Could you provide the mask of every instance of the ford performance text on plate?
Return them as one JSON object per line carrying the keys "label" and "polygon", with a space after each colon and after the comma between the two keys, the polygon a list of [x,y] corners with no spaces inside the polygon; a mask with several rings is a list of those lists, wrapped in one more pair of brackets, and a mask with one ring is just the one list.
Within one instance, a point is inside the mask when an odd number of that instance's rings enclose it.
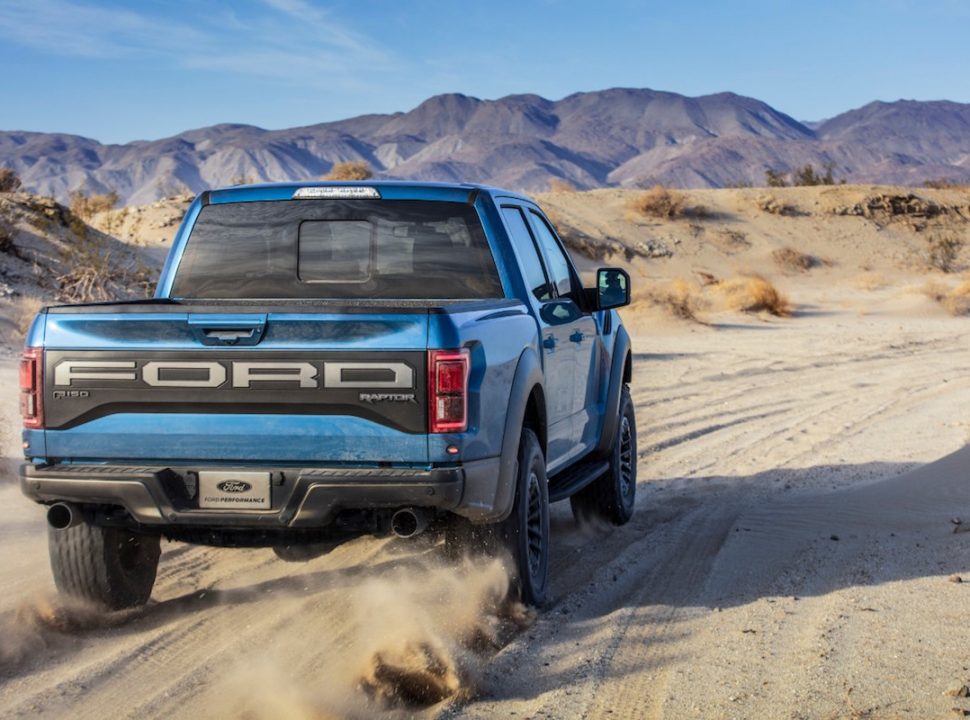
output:
{"label": "ford performance text on plate", "polygon": [[115,609],[146,603],[154,585],[161,537],[222,546],[270,546],[285,560],[308,559],[357,534],[441,532],[447,553],[460,554],[471,545],[504,554],[522,600],[540,606],[546,594],[549,541],[549,503],[570,498],[574,513],[625,524],[633,512],[636,478],[636,430],[628,385],[631,375],[631,345],[615,309],[630,302],[629,276],[618,268],[599,269],[594,287],[586,289],[542,209],[524,196],[480,185],[380,183],[248,186],[205,192],[194,201],[179,230],[152,301],[50,307],[39,313],[28,335],[20,372],[25,455],[20,481],[25,495],[48,506],[50,558],[59,590]]}

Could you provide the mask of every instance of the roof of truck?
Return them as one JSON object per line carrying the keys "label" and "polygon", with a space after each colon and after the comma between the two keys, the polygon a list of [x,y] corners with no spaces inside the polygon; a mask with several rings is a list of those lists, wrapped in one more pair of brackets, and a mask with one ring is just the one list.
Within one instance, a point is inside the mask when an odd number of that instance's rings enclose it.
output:
{"label": "roof of truck", "polygon": [[364,181],[317,181],[266,183],[225,187],[203,192],[199,195],[202,205],[234,202],[286,200],[293,199],[296,192],[303,188],[374,188],[385,199],[437,200],[471,202],[478,193],[515,197],[527,200],[521,193],[482,184],[406,181],[368,180]]}

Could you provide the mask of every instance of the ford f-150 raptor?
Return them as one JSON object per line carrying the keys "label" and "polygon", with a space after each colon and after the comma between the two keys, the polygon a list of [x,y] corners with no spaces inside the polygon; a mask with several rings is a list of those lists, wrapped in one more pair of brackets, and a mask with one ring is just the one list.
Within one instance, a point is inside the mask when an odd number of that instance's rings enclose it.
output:
{"label": "ford f-150 raptor", "polygon": [[599,268],[595,286],[586,289],[549,220],[531,199],[505,190],[462,184],[368,182],[252,185],[203,192],[188,209],[151,300],[50,307],[41,311],[29,331],[20,371],[25,457],[20,483],[26,496],[46,505],[53,576],[60,591],[115,609],[143,604],[150,598],[160,554],[160,537],[223,546],[269,546],[285,559],[307,558],[345,537],[363,533],[415,535],[430,525],[445,536],[445,553],[479,541],[506,554],[521,599],[538,606],[547,592],[549,503],[570,498],[574,512],[622,525],[633,513],[636,478],[635,418],[630,393],[631,343],[615,309],[630,302],[629,276],[620,268]]}

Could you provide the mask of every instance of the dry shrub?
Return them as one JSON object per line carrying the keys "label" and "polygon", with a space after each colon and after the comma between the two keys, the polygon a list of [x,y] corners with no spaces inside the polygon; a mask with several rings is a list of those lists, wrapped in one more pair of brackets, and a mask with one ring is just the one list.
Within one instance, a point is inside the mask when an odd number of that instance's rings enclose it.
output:
{"label": "dry shrub", "polygon": [[360,181],[370,179],[373,175],[370,165],[365,161],[349,161],[335,163],[328,174],[322,177],[323,180],[334,181]]}
{"label": "dry shrub", "polygon": [[955,271],[959,254],[964,244],[963,240],[952,232],[938,231],[930,233],[927,237],[926,261],[929,267],[948,273]]}
{"label": "dry shrub", "polygon": [[922,292],[943,307],[949,314],[957,317],[970,315],[970,281],[964,281],[959,286],[952,288],[941,283],[930,283],[923,287]]}
{"label": "dry shrub", "polygon": [[945,309],[952,315],[957,316],[961,316],[970,315],[970,281],[965,281],[950,292],[943,304]]}
{"label": "dry shrub", "polygon": [[628,209],[631,215],[663,219],[673,219],[683,216],[685,211],[685,198],[683,194],[672,191],[663,186],[658,184],[651,189],[638,194],[629,200]]}
{"label": "dry shrub", "polygon": [[788,298],[783,294],[768,280],[758,275],[752,275],[743,277],[734,278],[720,282],[716,287],[723,296],[729,307],[739,311],[751,313],[765,312],[778,317],[787,317],[791,315],[791,304]]}
{"label": "dry shrub", "polygon": [[889,286],[889,281],[882,275],[876,272],[866,271],[857,276],[855,280],[855,285],[860,289],[872,291],[881,289]]}
{"label": "dry shrub", "polygon": [[4,167],[0,167],[0,192],[5,193],[17,192],[21,188],[22,183],[18,175],[12,169]]}
{"label": "dry shrub", "polygon": [[688,280],[678,278],[665,285],[649,288],[637,296],[637,303],[646,303],[659,308],[673,317],[694,322],[702,322],[698,317],[698,313],[704,308],[704,302],[697,289]]}
{"label": "dry shrub", "polygon": [[70,209],[74,215],[86,221],[92,219],[96,214],[114,209],[119,201],[118,193],[114,191],[102,194],[87,195],[80,191],[75,191],[70,194]]}
{"label": "dry shrub", "polygon": [[782,216],[796,216],[800,214],[798,208],[793,205],[781,201],[769,194],[763,194],[756,197],[756,204],[758,208],[767,213]]}
{"label": "dry shrub", "polygon": [[805,272],[821,264],[819,259],[811,255],[803,253],[789,246],[775,249],[772,253],[772,257],[776,264],[784,270],[792,272]]}
{"label": "dry shrub", "polygon": [[959,189],[966,190],[970,185],[964,182],[957,181],[947,178],[938,178],[924,181],[923,186],[930,189]]}
{"label": "dry shrub", "polygon": [[552,178],[549,183],[549,192],[562,192],[567,193],[576,192],[577,189],[574,184],[566,180],[558,178]]}
{"label": "dry shrub", "polygon": [[745,251],[751,247],[751,242],[747,240],[747,234],[741,231],[730,229],[722,229],[713,235],[710,242],[723,253],[730,255]]}
{"label": "dry shrub", "polygon": [[[121,260],[114,258],[108,245],[109,238],[96,232],[88,232],[89,228],[79,221],[71,226],[75,234],[75,240],[64,252],[62,258],[66,271],[54,279],[57,285],[56,298],[59,302],[71,303],[101,302],[123,298],[145,298],[151,296],[157,279],[155,271],[141,261],[131,259]],[[74,225],[80,225],[80,231]]]}

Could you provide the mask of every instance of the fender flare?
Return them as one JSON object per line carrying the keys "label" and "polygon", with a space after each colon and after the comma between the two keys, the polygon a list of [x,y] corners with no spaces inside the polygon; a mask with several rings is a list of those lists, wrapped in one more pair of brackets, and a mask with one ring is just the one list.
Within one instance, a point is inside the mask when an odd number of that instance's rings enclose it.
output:
{"label": "fender flare", "polygon": [[528,401],[533,389],[537,386],[543,387],[543,375],[540,361],[534,349],[526,348],[520,355],[511,387],[500,459],[498,483],[496,489],[493,511],[488,518],[488,522],[500,522],[506,519],[512,510],[515,495],[516,469],[520,439]]}
{"label": "fender flare", "polygon": [[602,431],[596,451],[601,454],[607,454],[613,447],[618,425],[621,392],[624,381],[624,374],[627,361],[631,356],[631,344],[629,335],[624,327],[620,325],[617,330],[617,335],[613,348],[610,378],[604,411]]}

